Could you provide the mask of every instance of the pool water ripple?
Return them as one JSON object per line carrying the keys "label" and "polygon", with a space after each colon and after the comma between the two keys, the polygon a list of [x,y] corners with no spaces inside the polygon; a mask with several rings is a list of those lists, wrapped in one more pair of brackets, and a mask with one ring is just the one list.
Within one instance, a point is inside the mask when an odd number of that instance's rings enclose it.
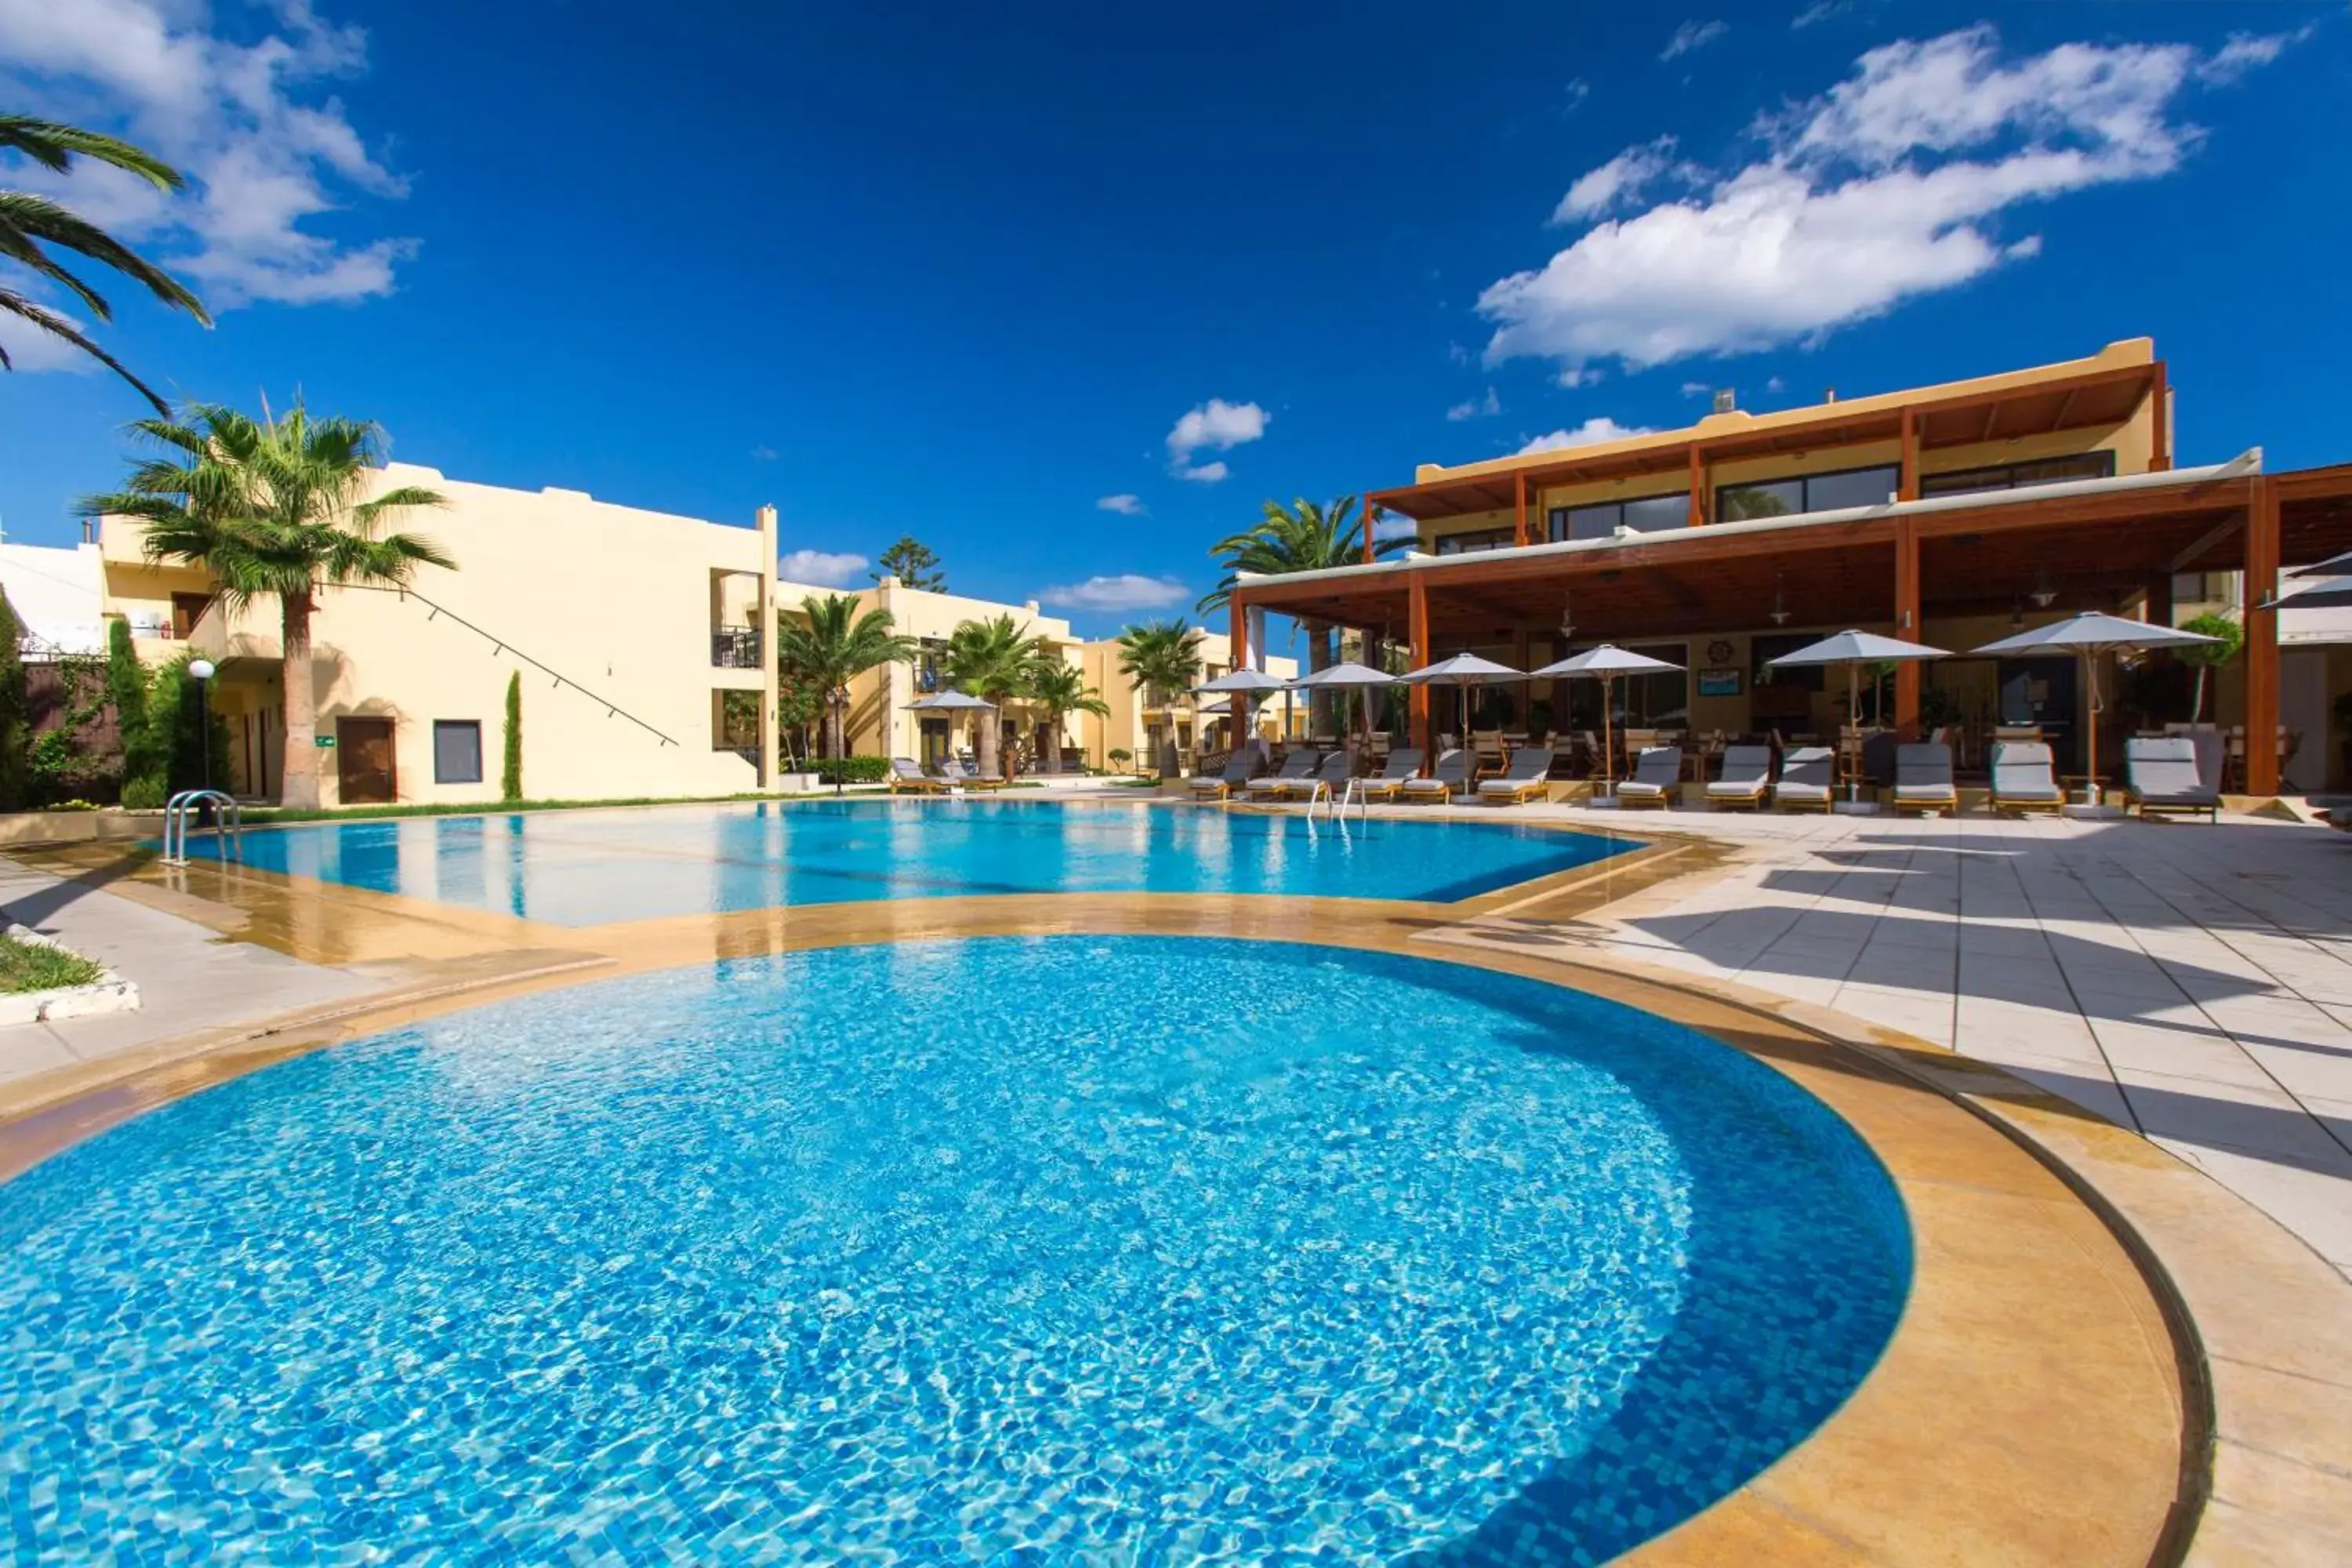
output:
{"label": "pool water ripple", "polygon": [[1769,1070],[1664,1020],[1555,987],[1428,962],[1275,943],[1057,936],[841,948],[601,984],[468,1012],[264,1069],[101,1135],[0,1190],[0,1469],[18,1561],[636,1561],[1505,1563],[1601,1561],[1730,1490],[1821,1421],[1876,1359],[1908,1282],[1908,1234],[1885,1173],[1844,1125]]}

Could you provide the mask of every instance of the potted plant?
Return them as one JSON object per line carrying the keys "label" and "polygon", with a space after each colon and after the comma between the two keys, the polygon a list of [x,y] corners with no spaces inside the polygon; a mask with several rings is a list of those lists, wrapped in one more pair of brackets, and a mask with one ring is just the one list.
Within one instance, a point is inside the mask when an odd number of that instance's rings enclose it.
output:
{"label": "potted plant", "polygon": [[1133,753],[1129,750],[1123,748],[1113,748],[1108,753],[1108,758],[1111,764],[1114,772],[1123,773],[1129,771],[1128,764],[1131,762]]}

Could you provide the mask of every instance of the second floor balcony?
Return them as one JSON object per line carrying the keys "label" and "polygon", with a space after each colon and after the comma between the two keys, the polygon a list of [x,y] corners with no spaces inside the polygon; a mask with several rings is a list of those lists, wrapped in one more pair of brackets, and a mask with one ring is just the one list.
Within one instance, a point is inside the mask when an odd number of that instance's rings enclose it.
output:
{"label": "second floor balcony", "polygon": [[762,639],[760,628],[749,626],[715,627],[711,635],[711,664],[714,668],[757,668],[761,667],[762,652]]}

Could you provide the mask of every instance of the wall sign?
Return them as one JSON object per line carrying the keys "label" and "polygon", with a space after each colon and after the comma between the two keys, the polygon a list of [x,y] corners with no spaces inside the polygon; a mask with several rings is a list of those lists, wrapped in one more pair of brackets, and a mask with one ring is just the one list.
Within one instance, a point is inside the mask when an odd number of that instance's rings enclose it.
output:
{"label": "wall sign", "polygon": [[320,733],[314,735],[313,746],[318,749],[333,749],[336,744],[336,737],[331,733]]}

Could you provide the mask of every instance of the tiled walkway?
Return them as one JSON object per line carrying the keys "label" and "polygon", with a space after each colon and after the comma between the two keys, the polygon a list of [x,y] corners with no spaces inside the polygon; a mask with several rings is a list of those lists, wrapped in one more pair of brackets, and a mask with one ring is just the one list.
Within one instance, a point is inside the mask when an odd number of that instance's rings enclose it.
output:
{"label": "tiled walkway", "polygon": [[1540,931],[1549,940],[1729,981],[1828,1007],[1992,1061],[2158,1142],[2276,1217],[2352,1277],[2352,837],[2313,826],[2238,817],[2217,824],[1754,816],[1681,811],[1639,822],[1732,841],[1741,851],[1727,870],[1702,884],[1669,883],[1590,922]]}

